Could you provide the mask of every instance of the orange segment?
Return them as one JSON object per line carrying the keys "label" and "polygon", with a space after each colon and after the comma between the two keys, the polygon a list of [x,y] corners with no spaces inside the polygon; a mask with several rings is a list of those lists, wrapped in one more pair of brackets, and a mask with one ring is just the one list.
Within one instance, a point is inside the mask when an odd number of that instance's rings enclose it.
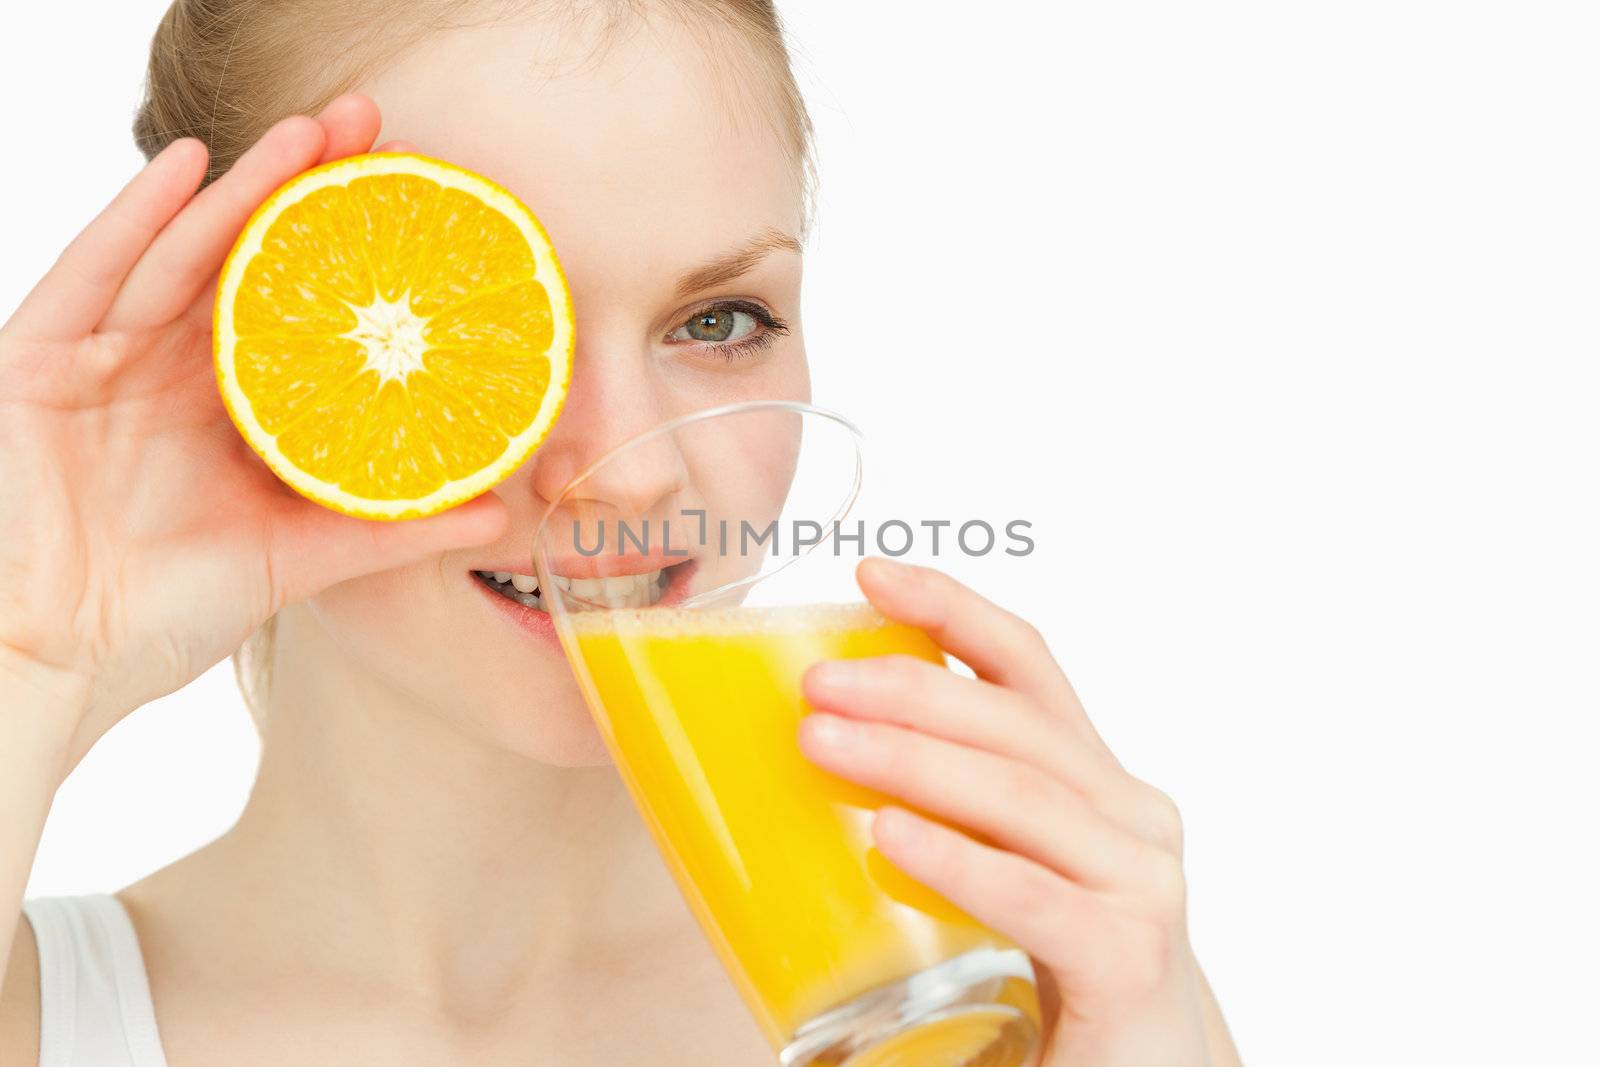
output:
{"label": "orange segment", "polygon": [[420,376],[412,382],[413,396],[423,418],[431,424],[447,424],[461,427],[460,432],[437,438],[440,458],[446,477],[453,479],[460,478],[491,461],[499,447],[500,434],[494,432],[494,424],[461,393],[448,388],[436,376]]}
{"label": "orange segment", "polygon": [[[286,429],[274,442],[288,460],[302,470],[342,470],[354,463],[355,447],[360,437],[359,429],[366,424],[377,390],[380,376],[367,370],[341,388],[322,395],[298,421]],[[345,434],[329,434],[324,427],[330,424],[337,424],[348,428]]]}
{"label": "orange segment", "polygon": [[549,345],[553,331],[550,302],[544,288],[538,281],[530,279],[503,288],[493,289],[432,315],[424,335],[431,344],[442,346],[483,346],[522,350],[539,350]]}
{"label": "orange segment", "polygon": [[320,399],[340,390],[359,373],[365,362],[363,346],[348,338],[321,336],[257,336],[241,338],[236,349],[236,369],[242,392],[255,398],[255,413],[263,428],[274,434],[281,433],[290,421],[318,406]]}
{"label": "orange segment", "polygon": [[422,495],[432,491],[445,481],[443,466],[438,457],[428,427],[415,417],[414,405],[406,387],[392,379],[382,383],[362,431],[356,438],[355,458],[346,471],[346,484],[352,492],[375,498],[388,498]]}
{"label": "orange segment", "polygon": [[219,278],[214,327],[216,366],[222,399],[244,438],[285,482],[304,495],[337,510],[368,518],[398,519],[433,513],[478,495],[514,471],[542,441],[561,410],[570,377],[574,330],[570,296],[547,235],[531,212],[502,187],[450,164],[411,154],[377,153],[338,161],[304,173],[278,190],[248,222]]}
{"label": "orange segment", "polygon": [[428,369],[441,382],[463,396],[473,398],[480,419],[504,432],[526,421],[529,416],[530,401],[513,383],[529,381],[538,382],[547,371],[535,362],[510,351],[498,353],[475,350],[434,349],[425,357]]}
{"label": "orange segment", "polygon": [[304,278],[350,307],[372,304],[374,293],[373,278],[354,208],[346,190],[338,185],[316,191],[285,209],[275,224],[263,236],[261,252],[279,262],[304,272]]}
{"label": "orange segment", "polygon": [[302,264],[279,259],[269,254],[260,254],[249,263],[232,311],[238,336],[303,334],[338,335],[355,327],[357,319],[350,305],[319,290],[320,277],[305,272]]}
{"label": "orange segment", "polygon": [[484,291],[533,278],[537,267],[528,243],[508,218],[457,189],[445,189],[440,195],[426,252],[414,266],[412,309],[426,317]]}
{"label": "orange segment", "polygon": [[385,300],[397,301],[415,273],[415,262],[432,227],[435,208],[442,189],[437,183],[423,177],[391,173],[378,178],[356,178],[349,183],[348,190],[379,292]]}

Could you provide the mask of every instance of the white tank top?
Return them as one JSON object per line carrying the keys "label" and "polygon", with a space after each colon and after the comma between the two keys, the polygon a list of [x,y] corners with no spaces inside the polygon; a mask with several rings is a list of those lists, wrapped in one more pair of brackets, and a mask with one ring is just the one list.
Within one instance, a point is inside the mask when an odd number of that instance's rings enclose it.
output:
{"label": "white tank top", "polygon": [[159,1038],[144,962],[134,929],[120,901],[108,895],[37,899],[25,903],[23,909],[33,929],[38,946],[41,1006],[40,1067],[167,1067]]}

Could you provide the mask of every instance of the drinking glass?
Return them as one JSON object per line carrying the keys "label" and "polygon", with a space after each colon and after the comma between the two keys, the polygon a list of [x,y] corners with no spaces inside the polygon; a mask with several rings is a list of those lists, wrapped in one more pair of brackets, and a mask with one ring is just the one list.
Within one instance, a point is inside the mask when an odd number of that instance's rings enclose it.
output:
{"label": "drinking glass", "polygon": [[688,904],[785,1067],[844,1065],[851,1067],[1013,1067],[1031,1058],[1040,1025],[1034,975],[1027,954],[894,867],[872,847],[871,816],[888,798],[827,773],[803,758],[795,734],[807,709],[799,685],[804,669],[822,659],[905,654],[943,665],[945,656],[926,633],[883,617],[861,599],[852,571],[874,534],[851,515],[864,481],[860,434],[845,418],[802,403],[763,400],[715,407],[680,417],[625,442],[579,473],[552,502],[535,535],[533,560],[543,602],[613,760]]}

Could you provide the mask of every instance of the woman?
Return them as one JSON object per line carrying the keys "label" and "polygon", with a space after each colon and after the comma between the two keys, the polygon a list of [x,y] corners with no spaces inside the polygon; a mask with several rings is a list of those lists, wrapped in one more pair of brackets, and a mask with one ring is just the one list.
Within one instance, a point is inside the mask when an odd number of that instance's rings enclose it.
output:
{"label": "woman", "polygon": [[[770,3],[758,0],[567,4],[307,2],[287,11],[260,3],[177,0],[158,31],[138,134],[152,162],[65,252],[0,333],[0,959],[0,1063],[197,1064],[765,1064],[772,1058],[645,836],[559,657],[534,653],[489,601],[482,573],[522,569],[533,523],[561,484],[609,446],[678,412],[743,398],[809,396],[799,311],[808,127]],[[562,419],[534,458],[492,493],[427,520],[374,525],[323,510],[282,487],[239,439],[219,403],[209,358],[210,285],[244,220],[272,189],[309,166],[378,146],[439,156],[495,177],[535,208],[561,252],[580,326],[572,389]],[[895,659],[813,668],[799,744],[817,763],[972,831],[987,843],[887,807],[873,827],[886,857],[1030,951],[1047,997],[1046,1064],[1145,1067],[1238,1062],[1186,938],[1178,816],[1164,796],[1126,774],[1098,738],[1036,631],[940,573],[872,560],[859,572],[864,593],[886,614],[920,625],[980,675],[974,680]],[[121,717],[240,648],[241,676],[264,739],[260,776],[240,822],[221,839],[109,899],[33,902],[22,918],[19,901],[52,794],[71,767]]]}

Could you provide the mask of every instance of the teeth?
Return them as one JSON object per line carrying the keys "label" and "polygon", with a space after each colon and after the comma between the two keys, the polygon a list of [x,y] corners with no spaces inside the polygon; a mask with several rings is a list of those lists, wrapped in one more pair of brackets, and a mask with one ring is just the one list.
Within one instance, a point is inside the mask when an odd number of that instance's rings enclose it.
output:
{"label": "teeth", "polygon": [[610,608],[631,608],[655,605],[659,600],[667,583],[660,570],[638,574],[600,578],[571,578],[552,576],[553,583],[572,597]]}
{"label": "teeth", "polygon": [[583,579],[572,579],[571,586],[571,593],[576,597],[593,602],[598,602],[600,595],[606,586],[607,579],[595,578]]}
{"label": "teeth", "polygon": [[[553,584],[574,597],[610,608],[632,608],[652,606],[659,602],[670,582],[670,577],[664,569],[645,573],[605,578],[572,578],[552,576]],[[536,594],[540,584],[535,576],[512,572],[476,571],[477,575],[493,585],[503,595],[527,606],[543,610],[542,597]]]}
{"label": "teeth", "polygon": [[[542,598],[532,591],[537,588],[536,579],[526,575],[515,574],[511,572],[497,572],[477,571],[473,572],[486,581],[502,595],[528,607],[543,610]],[[501,580],[500,575],[504,575],[506,580]]]}

